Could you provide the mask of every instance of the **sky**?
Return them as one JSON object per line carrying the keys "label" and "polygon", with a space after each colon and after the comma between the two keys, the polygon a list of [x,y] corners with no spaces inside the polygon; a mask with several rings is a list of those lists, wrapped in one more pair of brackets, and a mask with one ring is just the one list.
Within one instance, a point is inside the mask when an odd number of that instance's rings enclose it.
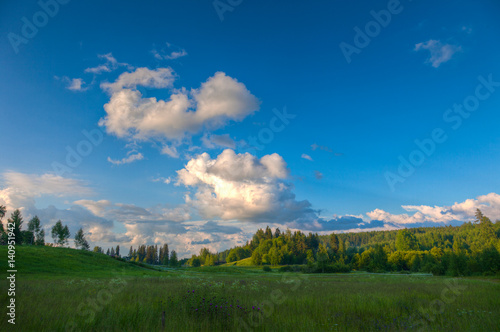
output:
{"label": "sky", "polygon": [[398,229],[407,227],[457,225],[473,220],[477,207],[493,220],[500,219],[500,131],[500,82],[499,3],[493,0],[469,1],[277,1],[107,1],[47,0],[28,2],[5,0],[0,3],[0,204],[8,206],[7,216],[19,207],[26,221],[37,214],[48,231],[60,218],[73,234],[82,227],[91,246],[109,247],[167,243],[184,258],[206,247],[215,252],[246,243],[257,229],[266,226],[320,233]]}

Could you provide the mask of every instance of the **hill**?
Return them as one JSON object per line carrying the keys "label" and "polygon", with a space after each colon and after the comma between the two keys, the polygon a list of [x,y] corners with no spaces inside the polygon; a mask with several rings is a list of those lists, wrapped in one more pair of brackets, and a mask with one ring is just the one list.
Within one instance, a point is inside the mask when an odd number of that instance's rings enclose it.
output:
{"label": "hill", "polygon": [[[19,277],[30,276],[42,277],[65,276],[72,275],[82,277],[107,277],[119,274],[136,275],[151,274],[155,275],[161,273],[142,266],[122,261],[103,254],[68,248],[62,248],[43,246],[16,246],[16,267]],[[7,256],[7,246],[0,246],[0,257],[4,260]]]}

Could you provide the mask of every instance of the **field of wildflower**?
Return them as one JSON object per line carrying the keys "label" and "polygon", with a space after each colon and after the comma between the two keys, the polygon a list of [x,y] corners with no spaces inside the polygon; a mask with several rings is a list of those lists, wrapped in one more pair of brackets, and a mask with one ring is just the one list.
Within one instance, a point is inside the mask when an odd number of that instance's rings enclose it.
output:
{"label": "field of wildflower", "polygon": [[[0,330],[5,331],[235,331],[448,331],[498,331],[500,327],[500,283],[494,279],[468,279],[437,277],[422,275],[382,275],[362,273],[340,274],[313,274],[266,272],[251,269],[235,268],[235,273],[229,273],[230,269],[217,269],[203,268],[159,271],[146,270],[140,275],[135,272],[114,270],[109,276],[80,278],[76,276],[62,276],[55,278],[39,278],[33,275],[19,280],[17,286],[17,324],[13,330],[2,317]],[[6,300],[6,295],[2,294],[2,307]],[[7,285],[2,279],[2,289]]]}

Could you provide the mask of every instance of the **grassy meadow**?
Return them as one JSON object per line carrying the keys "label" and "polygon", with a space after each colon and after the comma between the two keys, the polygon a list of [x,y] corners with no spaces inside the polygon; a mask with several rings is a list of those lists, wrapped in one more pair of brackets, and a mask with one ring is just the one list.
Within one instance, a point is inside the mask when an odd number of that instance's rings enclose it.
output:
{"label": "grassy meadow", "polygon": [[[16,326],[9,325],[4,313],[0,325],[0,331],[231,331],[423,331],[500,331],[500,283],[495,278],[454,278],[419,275],[351,273],[347,274],[312,274],[268,272],[246,265],[155,270],[115,260],[105,255],[60,248],[17,247]],[[7,305],[7,291],[2,291],[0,297],[2,308]],[[5,247],[0,247],[0,257],[7,257]],[[7,290],[6,278],[1,279],[2,290]]]}

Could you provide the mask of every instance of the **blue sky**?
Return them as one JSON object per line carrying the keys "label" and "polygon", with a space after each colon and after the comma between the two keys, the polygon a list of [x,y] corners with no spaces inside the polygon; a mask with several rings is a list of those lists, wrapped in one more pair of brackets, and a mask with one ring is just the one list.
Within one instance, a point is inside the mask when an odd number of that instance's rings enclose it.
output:
{"label": "blue sky", "polygon": [[[106,246],[169,242],[184,256],[199,250],[204,239],[213,251],[243,243],[259,227],[267,225],[318,232],[397,228],[424,225],[456,224],[471,219],[475,208],[481,207],[493,219],[500,218],[499,176],[500,140],[498,133],[500,97],[500,54],[498,12],[500,5],[495,1],[357,1],[332,1],[271,3],[267,1],[180,1],[85,1],[26,3],[3,1],[0,5],[0,108],[2,157],[0,161],[0,202],[10,209],[21,208],[27,217],[38,214],[47,228],[60,218],[69,225],[73,233],[82,226],[93,244]],[[79,149],[92,148],[73,165],[67,164],[68,149]],[[90,143],[82,131],[94,133],[97,144]],[[414,142],[427,142],[428,154]],[[413,171],[405,173],[405,162]],[[464,104],[462,113],[453,110]]]}

